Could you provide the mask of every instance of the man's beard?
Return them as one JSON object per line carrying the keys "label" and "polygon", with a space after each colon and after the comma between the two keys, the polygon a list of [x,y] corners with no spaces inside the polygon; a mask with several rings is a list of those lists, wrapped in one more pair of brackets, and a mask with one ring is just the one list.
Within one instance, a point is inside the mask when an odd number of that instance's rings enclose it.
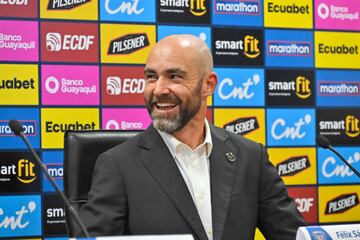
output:
{"label": "man's beard", "polygon": [[[171,93],[168,95],[161,95],[158,97],[154,96],[149,99],[151,100],[146,101],[147,108],[151,116],[153,126],[157,129],[164,132],[171,133],[179,130],[183,128],[195,115],[199,111],[201,104],[201,96],[200,98],[202,82],[200,79],[192,95],[195,98],[190,98],[183,102],[175,95]],[[170,116],[165,113],[164,114],[158,113],[153,112],[153,102],[167,102],[165,101],[175,102],[179,107],[179,113],[174,116]]]}

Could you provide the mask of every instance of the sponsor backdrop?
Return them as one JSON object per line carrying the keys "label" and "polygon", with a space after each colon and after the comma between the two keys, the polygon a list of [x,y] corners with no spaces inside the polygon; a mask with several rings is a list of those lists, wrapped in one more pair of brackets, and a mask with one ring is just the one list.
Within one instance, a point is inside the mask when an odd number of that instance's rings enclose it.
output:
{"label": "sponsor backdrop", "polygon": [[[266,145],[272,162],[288,187],[290,195],[295,198],[299,210],[310,224],[331,224],[360,222],[360,180],[331,152],[316,147],[315,137],[319,134],[328,137],[349,162],[360,171],[360,1],[347,0],[95,0],[0,0],[0,237],[15,239],[64,239],[66,235],[64,213],[60,199],[20,139],[14,136],[7,125],[9,119],[18,119],[24,125],[25,133],[59,186],[63,189],[63,134],[68,129],[90,130],[95,129],[143,130],[152,122],[143,103],[144,80],[143,68],[151,48],[158,40],[171,34],[186,33],[196,35],[211,48],[219,81],[217,89],[210,100],[207,115],[209,121],[222,128]],[[264,239],[258,230],[255,239]]]}

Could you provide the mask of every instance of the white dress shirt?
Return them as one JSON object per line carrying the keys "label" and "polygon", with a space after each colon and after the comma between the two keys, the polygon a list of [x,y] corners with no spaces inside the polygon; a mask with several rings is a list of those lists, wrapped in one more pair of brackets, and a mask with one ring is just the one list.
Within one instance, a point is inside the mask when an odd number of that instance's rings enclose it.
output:
{"label": "white dress shirt", "polygon": [[158,130],[166,145],[170,151],[187,185],[197,209],[209,240],[213,240],[212,223],[212,212],[211,203],[210,180],[209,158],[213,145],[209,125],[205,118],[205,138],[203,143],[193,150],[187,145],[179,141],[170,134]]}

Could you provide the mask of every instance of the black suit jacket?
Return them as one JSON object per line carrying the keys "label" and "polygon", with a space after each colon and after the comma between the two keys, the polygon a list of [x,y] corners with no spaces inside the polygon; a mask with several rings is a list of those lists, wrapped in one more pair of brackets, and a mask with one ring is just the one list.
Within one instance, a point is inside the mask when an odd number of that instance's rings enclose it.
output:
{"label": "black suit jacket", "polygon": [[[80,214],[91,235],[114,235],[131,234],[135,235],[154,234],[183,234],[190,233],[197,239],[206,240],[207,236],[188,188],[175,162],[157,130],[152,127],[128,141],[115,147],[104,153],[98,159],[95,167],[92,186],[88,196],[88,202],[80,210]],[[266,238],[271,240],[282,239],[286,240],[295,239],[297,228],[305,224],[292,199],[288,197],[286,187],[270,162],[263,146],[211,125],[213,148],[210,158],[211,198],[212,206],[213,236],[214,240],[253,239],[256,226],[260,229]],[[236,156],[236,161],[229,161],[225,155],[230,152]]]}

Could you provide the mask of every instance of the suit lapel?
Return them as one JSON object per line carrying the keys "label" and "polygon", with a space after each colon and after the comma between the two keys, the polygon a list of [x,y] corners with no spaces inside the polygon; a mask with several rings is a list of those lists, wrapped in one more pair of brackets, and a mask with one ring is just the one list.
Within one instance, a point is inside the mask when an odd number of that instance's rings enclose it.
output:
{"label": "suit lapel", "polygon": [[143,136],[139,142],[140,147],[144,150],[140,154],[140,158],[149,172],[173,202],[182,215],[188,222],[199,239],[206,240],[207,236],[198,213],[190,193],[184,180],[177,166],[159,133],[152,126],[146,131],[145,131]]}
{"label": "suit lapel", "polygon": [[224,131],[220,131],[213,127],[211,127],[213,145],[213,149],[210,156],[210,168],[211,190],[212,205],[213,239],[216,240],[220,240],[221,239],[227,215],[229,203],[230,201],[232,190],[236,159],[234,161],[230,161],[233,160],[230,156],[226,156],[227,153],[232,153],[236,157],[237,153],[235,149],[229,144],[224,143],[229,137]]}

